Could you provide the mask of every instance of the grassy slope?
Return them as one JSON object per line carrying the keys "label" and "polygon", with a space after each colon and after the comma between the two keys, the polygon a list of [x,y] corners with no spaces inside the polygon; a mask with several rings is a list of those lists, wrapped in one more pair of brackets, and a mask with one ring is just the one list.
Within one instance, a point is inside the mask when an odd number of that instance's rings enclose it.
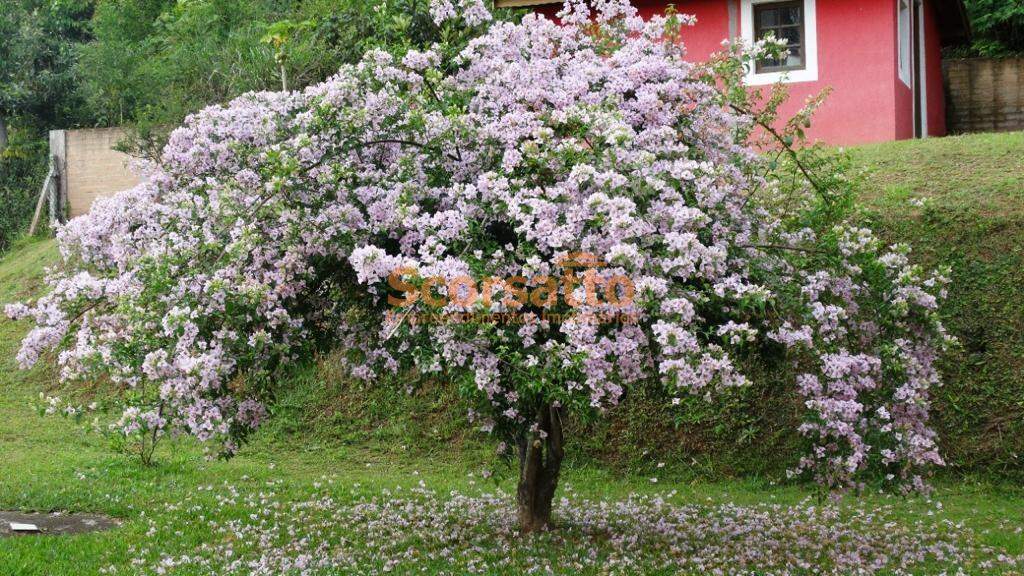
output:
{"label": "grassy slope", "polygon": [[[50,370],[17,371],[12,358],[26,326],[0,319],[0,509],[98,511],[125,519],[125,526],[111,533],[55,538],[18,538],[0,544],[0,574],[93,574],[106,564],[125,566],[135,554],[131,548],[147,546],[171,553],[218,537],[190,523],[187,511],[168,512],[162,508],[205,485],[232,484],[245,494],[261,490],[268,479],[283,479],[285,494],[309,498],[324,475],[334,476],[339,500],[348,498],[342,489],[358,484],[369,490],[424,481],[434,489],[474,490],[469,474],[486,462],[481,443],[464,434],[452,418],[461,411],[446,395],[367,394],[341,385],[328,360],[297,368],[290,391],[282,397],[273,426],[231,462],[206,462],[197,447],[185,441],[160,448],[157,468],[141,468],[135,461],[113,453],[99,437],[86,433],[68,420],[39,418],[29,405],[40,390],[54,386]],[[964,356],[993,365],[949,368],[967,380],[948,385],[950,407],[961,398],[971,399],[942,426],[968,425],[995,413],[980,405],[981,394],[992,392],[998,404],[1019,411],[1011,395],[1021,387],[1019,365],[998,364],[1003,358],[1020,360],[1020,291],[1021,204],[1006,199],[1020,196],[1021,170],[1009,171],[1024,153],[1024,136],[1011,135],[900,144],[857,150],[858,158],[882,168],[870,178],[870,203],[894,238],[913,238],[932,247],[918,252],[927,259],[955,256],[957,269],[952,312],[983,315],[978,319],[956,321],[984,330],[985,352],[971,351],[971,339]],[[711,483],[693,480],[689,461],[658,471],[653,460],[641,458],[626,471],[577,465],[567,473],[567,483],[585,495],[619,497],[628,493],[679,489],[678,499],[687,501],[796,502],[808,495],[801,487],[780,487],[752,480]],[[1016,488],[961,482],[939,484],[943,520],[962,521],[980,531],[982,542],[1024,553],[1022,536],[995,529],[1000,520],[1024,527],[1024,495]],[[0,262],[0,303],[29,296],[41,286],[42,267],[55,259],[52,241],[21,246]],[[1003,152],[1009,160],[983,171],[981,161],[963,160],[965,168],[956,173],[967,180],[954,183],[934,154],[956,156],[958,148],[984,157]],[[144,515],[171,514],[182,526],[181,533],[155,543],[146,536]],[[896,505],[907,524],[932,514],[923,501],[883,499]],[[967,430],[982,452],[1020,439],[986,440],[988,431]],[[926,191],[935,198],[930,209],[908,209],[907,199]],[[916,165],[937,177],[927,180],[899,173],[898,167]],[[970,456],[969,440],[958,440],[954,448],[962,459]],[[631,438],[629,446],[643,447],[645,438]],[[984,286],[986,280],[999,282],[991,291]],[[648,481],[655,473],[661,478],[657,486]],[[319,407],[308,411],[308,399]],[[984,145],[991,153],[977,152]]]}
{"label": "grassy slope", "polygon": [[[879,145],[853,150],[858,164],[870,168],[864,198],[879,229],[891,240],[911,242],[918,260],[927,264],[945,263],[952,266],[952,280],[946,312],[950,331],[962,340],[962,349],[944,363],[946,386],[935,393],[937,421],[947,459],[960,469],[996,471],[1016,476],[1024,469],[1020,460],[1024,450],[1024,132],[965,136]],[[915,206],[912,199],[924,199],[924,206]]]}

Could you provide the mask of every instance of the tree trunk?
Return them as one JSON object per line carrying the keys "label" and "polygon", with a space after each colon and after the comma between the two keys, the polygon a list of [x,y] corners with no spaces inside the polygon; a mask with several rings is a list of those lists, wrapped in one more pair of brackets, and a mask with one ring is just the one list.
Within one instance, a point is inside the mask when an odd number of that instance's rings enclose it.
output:
{"label": "tree trunk", "polygon": [[537,417],[537,432],[524,435],[518,442],[520,474],[517,491],[518,515],[521,531],[525,533],[540,531],[550,528],[552,504],[558,482],[562,461],[564,457],[562,418],[561,409],[546,404],[539,409]]}
{"label": "tree trunk", "polygon": [[8,136],[6,120],[4,117],[0,116],[0,153],[3,153],[6,149],[8,145]]}

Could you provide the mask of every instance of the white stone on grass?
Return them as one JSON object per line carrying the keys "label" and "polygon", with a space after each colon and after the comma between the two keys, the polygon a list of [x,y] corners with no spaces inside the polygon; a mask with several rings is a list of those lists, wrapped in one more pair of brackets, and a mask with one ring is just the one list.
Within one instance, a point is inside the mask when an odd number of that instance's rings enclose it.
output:
{"label": "white stone on grass", "polygon": [[39,532],[40,530],[38,526],[34,524],[32,524],[11,522],[9,523],[10,529],[14,532]]}

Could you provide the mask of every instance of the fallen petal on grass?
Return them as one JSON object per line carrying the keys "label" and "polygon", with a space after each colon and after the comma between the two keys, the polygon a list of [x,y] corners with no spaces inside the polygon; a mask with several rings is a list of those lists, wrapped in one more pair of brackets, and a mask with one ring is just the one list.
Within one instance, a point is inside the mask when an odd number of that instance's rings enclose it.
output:
{"label": "fallen petal on grass", "polygon": [[[678,502],[674,493],[609,501],[582,498],[569,494],[556,501],[557,527],[551,532],[522,536],[517,529],[514,497],[501,491],[471,495],[454,492],[443,495],[425,488],[396,488],[368,494],[355,488],[340,494],[325,491],[297,499],[286,498],[272,483],[267,490],[247,494],[228,486],[203,494],[198,501],[167,505],[176,510],[202,510],[196,519],[213,537],[178,556],[155,548],[134,551],[138,558],[132,570],[147,574],[182,572],[270,575],[287,574],[490,574],[494,573],[587,574],[956,574],[960,570],[976,573],[1015,570],[1024,560],[976,543],[974,532],[952,521],[931,518],[906,521],[892,505],[832,504],[821,506],[809,500],[796,505],[761,504],[748,506]],[[152,543],[184,531],[179,514],[166,514],[149,520]]]}

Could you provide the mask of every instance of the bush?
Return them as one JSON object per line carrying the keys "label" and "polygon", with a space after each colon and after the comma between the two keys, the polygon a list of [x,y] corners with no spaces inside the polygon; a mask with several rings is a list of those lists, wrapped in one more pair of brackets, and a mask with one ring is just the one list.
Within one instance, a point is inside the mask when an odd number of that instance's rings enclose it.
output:
{"label": "bush", "polygon": [[[789,364],[796,375],[783,391],[803,397],[805,410],[798,430],[810,449],[795,468],[829,488],[855,487],[868,471],[881,471],[907,488],[921,488],[930,464],[941,463],[929,423],[929,388],[940,381],[933,364],[946,339],[936,311],[944,292],[944,277],[909,263],[905,247],[884,248],[870,231],[851,225],[851,191],[842,160],[816,149],[797,152],[788,145],[809,124],[806,111],[776,130],[771,109],[755,110],[742,85],[743,68],[773,46],[736,47],[709,66],[687,63],[679,40],[685,21],[674,13],[645,22],[626,1],[604,3],[593,16],[584,4],[567,6],[559,25],[534,14],[519,24],[495,22],[479,0],[430,4],[447,42],[397,55],[375,49],[328,81],[299,92],[250,94],[192,116],[171,137],[152,181],[94,205],[92,212],[59,231],[65,268],[48,279],[52,291],[32,304],[11,305],[7,313],[36,320],[18,355],[25,367],[57,348],[63,379],[109,377],[124,390],[125,407],[115,430],[141,442],[144,459],[160,436],[184,432],[217,443],[227,457],[267,415],[263,402],[277,390],[279,367],[325,346],[342,346],[349,374],[374,385],[413,374],[450,380],[474,405],[482,429],[494,432],[519,464],[519,519],[524,531],[547,528],[564,452],[568,418],[599,419],[631,393],[662,389],[670,402],[726,396],[764,374],[756,368]],[[781,156],[760,155],[746,142],[762,128]],[[773,177],[769,158],[782,164]]]}
{"label": "bush", "polygon": [[12,131],[11,145],[0,154],[0,252],[7,250],[15,240],[27,230],[47,169],[47,142],[43,140],[26,140],[23,131]]}

